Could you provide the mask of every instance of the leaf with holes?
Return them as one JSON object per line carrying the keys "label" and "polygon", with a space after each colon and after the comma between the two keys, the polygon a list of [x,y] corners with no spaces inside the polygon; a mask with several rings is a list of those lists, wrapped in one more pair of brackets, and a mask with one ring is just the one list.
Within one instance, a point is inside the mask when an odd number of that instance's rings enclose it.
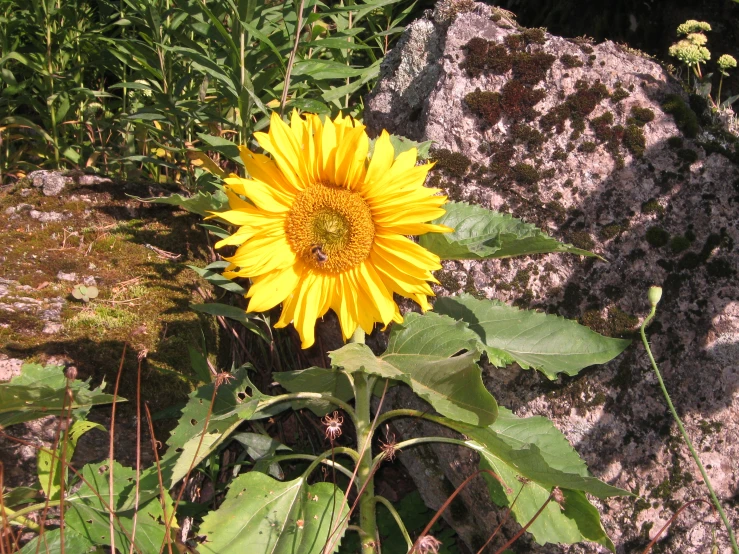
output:
{"label": "leaf with holes", "polygon": [[[273,373],[273,379],[291,393],[304,392],[312,392],[330,395],[347,402],[353,398],[353,389],[346,374],[338,370],[314,367],[308,369]],[[292,402],[292,409],[309,408],[319,417],[339,408],[327,400],[301,400]]]}
{"label": "leaf with holes", "polygon": [[429,403],[440,413],[450,418],[475,425],[488,425],[495,420],[497,413],[497,403],[483,385],[480,369],[476,362],[480,355],[477,348],[479,341],[477,335],[468,329],[466,323],[432,312],[423,315],[408,313],[403,324],[395,324],[392,329],[387,350],[377,358],[365,344],[349,344],[330,354],[332,362],[350,372],[359,370],[386,378],[400,381],[410,386],[416,394]]}
{"label": "leaf with holes", "polygon": [[437,312],[467,323],[470,330],[476,334],[493,364],[501,366],[516,362],[524,369],[535,368],[551,379],[556,379],[559,372],[574,375],[587,366],[606,363],[616,357],[629,345],[631,341],[605,337],[577,323],[558,316],[523,310],[492,300],[479,300],[468,294],[458,296],[439,298],[433,307]]}
{"label": "leaf with holes", "polygon": [[[0,383],[0,426],[7,426],[51,415],[61,415],[64,407],[69,410],[69,403],[64,400],[67,381],[62,366],[31,364],[24,364],[21,369],[21,374],[5,383]],[[73,380],[68,382],[72,398],[71,407],[76,414],[87,410],[94,405],[111,403],[114,396],[103,393],[105,382],[91,391],[89,381]],[[118,402],[126,400],[118,396]]]}
{"label": "leaf with holes", "polygon": [[[113,498],[112,507],[116,515],[114,519],[114,534],[116,546],[122,552],[129,552],[133,537],[134,551],[147,553],[158,552],[165,539],[165,516],[159,498],[140,501],[135,523],[135,538],[133,533],[134,525],[134,510],[125,506],[134,506],[136,473],[134,469],[124,467],[115,462],[113,468]],[[107,462],[97,464],[88,464],[82,470],[83,483],[81,488],[67,498],[65,513],[65,522],[68,527],[95,545],[111,545],[109,513],[110,494],[109,489],[110,469]],[[171,500],[165,490],[165,500],[167,508],[167,515],[171,516],[173,507]]]}
{"label": "leaf with holes", "polygon": [[261,473],[253,471],[238,477],[231,483],[226,498],[219,508],[205,516],[198,532],[207,538],[199,547],[199,552],[213,554],[228,554],[236,552],[247,552],[251,554],[321,554],[330,536],[335,546],[330,552],[335,552],[347,526],[348,506],[343,497],[343,491],[326,482],[309,485],[303,477],[291,481],[281,482]]}
{"label": "leaf with holes", "polygon": [[[246,365],[231,373],[231,379],[219,385],[214,399],[215,382],[205,384],[190,394],[188,402],[184,408],[177,425],[167,441],[168,449],[161,459],[160,464],[165,489],[170,489],[177,483],[193,468],[228,439],[241,423],[253,415],[260,400],[266,397],[260,393],[248,378]],[[156,465],[143,472],[141,482],[142,498],[150,498],[158,494],[159,487]],[[209,424],[205,430],[206,419]]]}

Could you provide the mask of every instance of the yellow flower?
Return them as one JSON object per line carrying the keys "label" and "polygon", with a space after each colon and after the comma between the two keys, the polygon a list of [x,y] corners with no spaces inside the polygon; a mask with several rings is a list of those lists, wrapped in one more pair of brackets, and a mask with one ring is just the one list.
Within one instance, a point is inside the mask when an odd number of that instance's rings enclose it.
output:
{"label": "yellow flower", "polygon": [[425,223],[443,215],[446,197],[436,195],[440,190],[422,187],[432,163],[416,167],[416,149],[403,152],[396,158],[388,133],[384,131],[375,143],[372,159],[368,161],[369,139],[364,126],[342,115],[322,123],[318,116],[307,113],[305,120],[294,111],[289,126],[273,113],[268,133],[255,133],[255,139],[271,158],[241,146],[241,156],[250,178],[231,176],[225,180],[231,210],[216,215],[240,228],[215,246],[239,245],[224,276],[252,278],[247,311],[265,311],[283,303],[282,313],[276,327],[284,327],[293,321],[305,349],[314,343],[315,320],[331,309],[337,313],[345,341],[360,327],[369,334],[376,322],[403,321],[392,293],[413,299],[424,310],[429,308],[427,296],[434,295],[427,281],[438,283],[431,272],[440,268],[439,258],[405,236],[452,230],[445,226]]}

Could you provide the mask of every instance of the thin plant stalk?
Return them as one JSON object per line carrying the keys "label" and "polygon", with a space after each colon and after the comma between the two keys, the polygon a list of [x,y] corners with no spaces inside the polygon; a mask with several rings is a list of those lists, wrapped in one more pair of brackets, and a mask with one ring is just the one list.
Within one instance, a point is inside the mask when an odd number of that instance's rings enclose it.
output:
{"label": "thin plant stalk", "polygon": [[730,523],[720,503],[705,469],[694,447],[672,402],[660,372],[653,356],[647,339],[645,333],[645,329],[654,317],[656,312],[657,301],[652,303],[651,311],[640,328],[641,337],[653,369],[656,375],[664,397],[673,418],[701,474],[712,501],[728,533],[733,553],[739,554],[739,546]]}
{"label": "thin plant stalk", "polygon": [[656,534],[644,550],[642,554],[648,554],[656,543],[661,535],[670,527],[683,511],[693,504],[701,502],[707,503],[715,512],[715,508],[713,505],[703,498],[698,498],[685,503],[673,515]]}
{"label": "thin plant stalk", "polygon": [[[155,437],[150,411],[147,402],[144,406],[146,413],[149,430],[157,471],[160,493],[160,500],[162,507],[163,514],[165,519],[168,518],[167,511],[167,505],[159,457],[158,452],[158,446],[159,444]],[[165,533],[165,538],[168,550],[168,554],[173,554],[171,539],[169,533]]]}
{"label": "thin plant stalk", "polygon": [[287,99],[290,84],[292,68],[294,64],[296,55],[298,50],[303,23],[304,0],[300,0],[297,11],[296,35],[294,45],[289,57],[285,75],[284,86],[282,93],[280,104],[280,115],[284,115],[284,110]]}
{"label": "thin plant stalk", "polygon": [[111,548],[112,553],[116,551],[115,542],[115,526],[114,522],[115,518],[114,509],[114,449],[115,425],[116,408],[119,386],[127,347],[127,343],[124,343],[123,350],[117,375],[113,394],[110,429],[109,454],[109,499],[108,503],[110,508],[109,513],[109,525]]}

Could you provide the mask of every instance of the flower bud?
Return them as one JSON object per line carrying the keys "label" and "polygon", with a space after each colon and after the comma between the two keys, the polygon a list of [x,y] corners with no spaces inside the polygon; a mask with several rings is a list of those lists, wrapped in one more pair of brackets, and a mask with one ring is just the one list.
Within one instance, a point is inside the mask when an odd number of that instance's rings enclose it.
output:
{"label": "flower bud", "polygon": [[65,377],[70,380],[74,380],[77,378],[78,372],[77,368],[74,366],[68,366],[64,371]]}
{"label": "flower bud", "polygon": [[656,307],[660,300],[662,296],[662,288],[657,286],[652,286],[649,290],[648,295],[649,301],[652,307]]}

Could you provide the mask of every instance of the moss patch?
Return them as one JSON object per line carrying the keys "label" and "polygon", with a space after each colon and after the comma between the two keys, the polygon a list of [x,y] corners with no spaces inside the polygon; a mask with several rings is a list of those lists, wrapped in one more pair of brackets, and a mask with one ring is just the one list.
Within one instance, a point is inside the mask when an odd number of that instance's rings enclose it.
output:
{"label": "moss patch", "polygon": [[455,177],[463,177],[469,168],[471,161],[465,156],[458,152],[453,152],[447,149],[435,149],[430,152],[430,158],[436,162],[435,169],[440,169]]}
{"label": "moss patch", "polygon": [[511,174],[515,181],[520,184],[529,185],[537,183],[541,176],[534,166],[524,163],[518,163],[511,168]]}
{"label": "moss patch", "polygon": [[628,125],[625,130],[622,141],[625,147],[637,158],[643,157],[646,147],[646,139],[643,131],[638,125]]}
{"label": "moss patch", "polygon": [[501,104],[501,93],[495,92],[481,91],[478,87],[474,92],[467,94],[464,99],[465,103],[469,106],[472,112],[482,118],[487,124],[491,126],[495,124],[500,120],[502,111]]}
{"label": "moss patch", "polygon": [[669,233],[661,227],[657,226],[652,226],[647,229],[645,237],[647,241],[651,246],[656,248],[660,248],[668,244],[670,237]]}
{"label": "moss patch", "polygon": [[577,91],[567,97],[563,103],[553,108],[540,119],[540,127],[546,131],[555,130],[557,134],[563,133],[566,121],[570,120],[574,130],[582,132],[585,128],[585,117],[589,115],[601,101],[610,95],[603,83],[597,82],[591,86],[583,81],[578,81],[576,85]]}
{"label": "moss patch", "polygon": [[697,114],[691,109],[679,95],[672,94],[667,96],[662,106],[663,111],[672,115],[676,124],[686,138],[695,138],[700,130]]}
{"label": "moss patch", "polygon": [[578,67],[583,67],[584,63],[581,59],[576,56],[568,54],[565,54],[560,57],[560,61],[566,68],[570,69]]}
{"label": "moss patch", "polygon": [[501,88],[501,94],[500,105],[503,113],[509,118],[514,121],[523,120],[532,120],[539,116],[539,112],[534,109],[534,106],[543,99],[546,95],[544,91],[540,89],[535,89],[525,85],[521,82],[516,80],[510,80]]}
{"label": "moss patch", "polygon": [[627,121],[628,124],[636,125],[642,127],[648,123],[654,120],[655,116],[654,112],[650,109],[636,106],[632,106],[631,111],[631,117]]}
{"label": "moss patch", "polygon": [[[0,328],[0,352],[15,357],[43,362],[51,356],[60,356],[73,362],[78,368],[81,378],[91,377],[94,383],[114,381],[125,342],[129,345],[122,376],[120,395],[135,399],[136,351],[149,350],[147,376],[142,385],[142,400],[148,401],[153,412],[183,400],[195,382],[186,348],[166,349],[165,343],[174,335],[188,344],[198,344],[204,332],[209,352],[219,353],[218,330],[213,318],[198,315],[189,308],[190,303],[203,301],[192,292],[211,288],[185,264],[205,265],[209,255],[198,217],[166,207],[145,206],[125,195],[150,196],[148,187],[117,183],[89,188],[78,186],[56,198],[42,197],[36,189],[24,199],[12,191],[0,193],[0,201],[7,204],[30,203],[38,210],[64,212],[69,216],[62,222],[45,224],[29,219],[21,226],[9,218],[0,219],[0,230],[3,234],[3,278],[35,285],[47,282],[46,287],[26,293],[38,299],[64,298],[61,316],[62,330],[50,335],[41,334],[39,318],[24,314],[6,328]],[[100,296],[88,303],[74,301],[70,293],[74,286],[86,277],[95,277]],[[179,256],[176,260],[158,256],[147,244]],[[58,281],[58,271],[77,274],[75,282]],[[133,402],[119,408],[127,415]],[[74,201],[68,195],[78,195]]]}

